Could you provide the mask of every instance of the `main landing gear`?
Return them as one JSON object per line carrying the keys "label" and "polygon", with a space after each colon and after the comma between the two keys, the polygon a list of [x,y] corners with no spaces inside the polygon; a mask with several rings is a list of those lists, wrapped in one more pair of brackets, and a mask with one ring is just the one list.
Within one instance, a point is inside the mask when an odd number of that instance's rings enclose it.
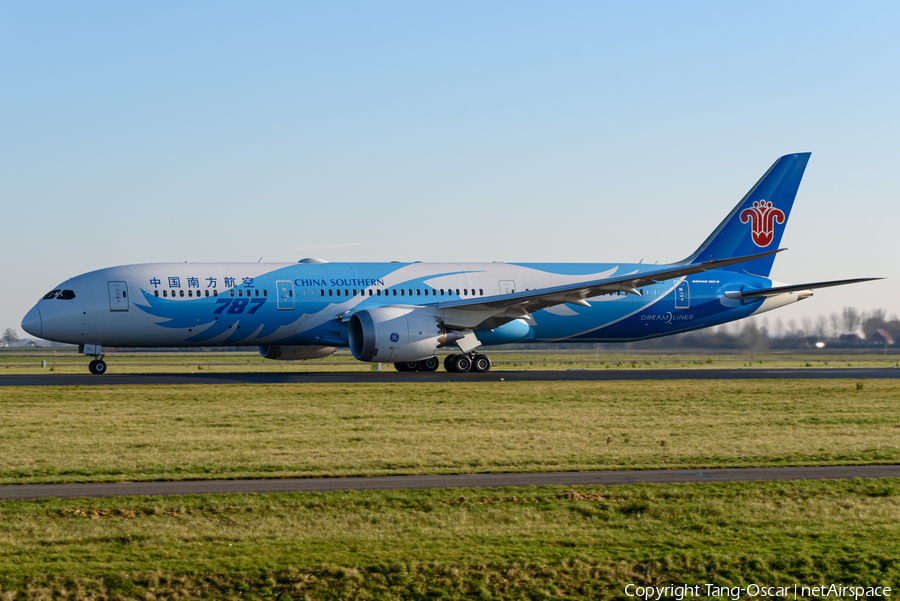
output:
{"label": "main landing gear", "polygon": [[469,353],[471,354],[452,354],[446,357],[444,362],[444,366],[447,372],[454,373],[466,373],[472,371],[479,373],[485,373],[489,371],[491,367],[491,362],[488,356],[481,354]]}
{"label": "main landing gear", "polygon": [[416,371],[427,372],[433,372],[437,370],[440,364],[438,357],[430,357],[426,359],[417,361],[399,362],[394,364],[397,371],[404,372],[412,372]]}
{"label": "main landing gear", "polygon": [[[447,356],[444,361],[445,371],[452,373],[465,373],[469,372],[486,373],[491,369],[491,362],[488,356],[481,354],[469,353],[467,354],[452,354]],[[435,372],[441,363],[437,357],[430,358],[418,361],[401,362],[393,364],[398,372]]]}

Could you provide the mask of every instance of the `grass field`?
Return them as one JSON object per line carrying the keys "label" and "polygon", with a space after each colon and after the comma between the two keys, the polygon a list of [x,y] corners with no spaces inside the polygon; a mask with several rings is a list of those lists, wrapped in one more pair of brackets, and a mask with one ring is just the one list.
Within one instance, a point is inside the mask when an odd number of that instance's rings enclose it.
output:
{"label": "grass field", "polygon": [[[28,599],[278,599],[625,599],[624,586],[681,584],[719,587],[853,585],[900,588],[900,479],[875,480],[472,489],[44,500],[0,503],[0,601]],[[0,387],[0,483],[599,469],[886,463],[900,462],[900,387],[893,380],[749,380],[530,383],[352,384],[23,387]]]}
{"label": "grass field", "polygon": [[[900,367],[900,358],[894,355],[813,352],[809,353],[712,354],[601,353],[547,350],[538,352],[487,351],[493,362],[493,370],[626,369],[747,368]],[[353,372],[371,371],[372,364],[357,362],[346,350],[321,360],[291,362],[267,360],[255,352],[198,352],[155,351],[111,353],[105,357],[111,373],[186,373],[207,370],[215,372],[320,372],[324,371]],[[87,373],[87,365],[90,359],[67,348],[58,350],[46,349],[0,353],[0,374],[70,373]],[[382,369],[394,371],[392,364],[383,364]]]}
{"label": "grass field", "polygon": [[900,480],[821,482],[640,485],[589,488],[469,489],[425,491],[107,499],[0,503],[0,599],[410,599],[623,599],[626,584],[747,586],[814,586],[832,584],[897,587],[900,571]]}
{"label": "grass field", "polygon": [[568,470],[892,463],[900,461],[900,386],[893,380],[756,380],[748,381],[639,381],[526,383],[197,385],[175,386],[0,387],[0,483],[361,475]]}

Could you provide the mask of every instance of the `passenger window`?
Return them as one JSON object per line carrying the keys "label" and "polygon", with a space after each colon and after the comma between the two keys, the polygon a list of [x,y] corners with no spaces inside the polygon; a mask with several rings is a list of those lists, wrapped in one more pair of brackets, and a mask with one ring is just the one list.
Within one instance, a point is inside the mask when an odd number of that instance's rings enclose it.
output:
{"label": "passenger window", "polygon": [[232,289],[228,292],[230,292],[230,296],[233,297],[235,296],[235,292],[234,289]]}
{"label": "passenger window", "polygon": [[393,296],[397,296],[397,289],[393,289]]}
{"label": "passenger window", "polygon": [[440,294],[442,297],[445,293],[444,289],[440,289]]}
{"label": "passenger window", "polygon": [[[404,290],[402,289],[400,289],[400,295],[403,296],[404,294]],[[395,293],[396,295],[396,290]]]}
{"label": "passenger window", "polygon": [[213,291],[213,296],[216,297],[218,296],[217,291],[215,288]]}
{"label": "passenger window", "polygon": [[475,289],[472,289],[472,295],[475,296]]}
{"label": "passenger window", "polygon": [[373,296],[373,290],[371,289],[369,289],[368,294],[369,296]]}
{"label": "passenger window", "polygon": [[321,296],[325,296],[325,292],[324,290],[320,290],[320,294]]}
{"label": "passenger window", "polygon": [[456,295],[459,296],[460,294],[460,290],[458,289],[456,289]]}
{"label": "passenger window", "polygon": [[[188,296],[191,297],[193,296],[192,291],[193,290],[189,290],[188,292]],[[199,297],[199,293],[198,291],[198,295]],[[123,295],[124,297],[124,294]]]}
{"label": "passenger window", "polygon": [[263,296],[266,297],[267,297],[267,290],[264,289],[263,292]]}
{"label": "passenger window", "polygon": [[154,290],[154,295],[155,297],[159,297],[159,292],[158,290]]}
{"label": "passenger window", "polygon": [[358,296],[357,295],[357,290],[355,289],[354,288],[352,292],[354,297]]}
{"label": "passenger window", "polygon": [[464,295],[468,296],[468,291],[467,289],[463,289]]}
{"label": "passenger window", "polygon": [[482,296],[483,296],[484,292],[483,294],[483,289],[479,289],[479,295]]}
{"label": "passenger window", "polygon": [[424,289],[424,295],[427,296],[428,296],[429,292],[428,288]]}
{"label": "passenger window", "polygon": [[[346,288],[344,291],[344,295],[347,296],[349,296],[349,292]],[[354,290],[354,294],[355,296],[355,292]]]}
{"label": "passenger window", "polygon": [[209,290],[205,290],[204,293],[205,291],[205,297],[209,297]]}
{"label": "passenger window", "polygon": [[408,293],[411,297],[413,295],[412,290],[413,289],[408,289]]}
{"label": "passenger window", "polygon": [[241,289],[238,290],[238,295],[239,297],[243,296],[243,290]]}
{"label": "passenger window", "polygon": [[165,290],[163,290],[163,297],[167,297],[167,291]]}
{"label": "passenger window", "polygon": [[60,292],[60,290],[53,290],[45,295],[42,300],[47,300],[52,299],[57,296]]}
{"label": "passenger window", "polygon": [[179,296],[182,297],[184,297],[184,290],[180,290],[179,292]]}
{"label": "passenger window", "polygon": [[377,295],[380,296],[381,296],[381,289],[378,289],[377,291]]}
{"label": "passenger window", "polygon": [[416,294],[417,296],[421,296],[421,291],[420,289],[416,289]]}
{"label": "passenger window", "polygon": [[258,289],[254,291],[254,296],[258,297],[259,295],[259,291]]}
{"label": "passenger window", "polygon": [[337,294],[337,296],[341,296],[341,292],[339,288],[336,292]]}
{"label": "passenger window", "polygon": [[333,296],[333,291],[334,293],[333,289],[329,289],[328,292],[328,296]]}

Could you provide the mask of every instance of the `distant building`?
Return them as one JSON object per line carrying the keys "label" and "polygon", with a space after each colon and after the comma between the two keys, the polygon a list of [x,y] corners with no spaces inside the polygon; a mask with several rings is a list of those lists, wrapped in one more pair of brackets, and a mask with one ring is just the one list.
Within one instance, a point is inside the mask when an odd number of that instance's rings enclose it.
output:
{"label": "distant building", "polygon": [[839,346],[844,347],[855,346],[859,345],[861,338],[856,334],[846,334],[839,336],[838,341]]}
{"label": "distant building", "polygon": [[885,329],[879,328],[870,335],[868,340],[873,343],[879,345],[895,345],[894,338]]}

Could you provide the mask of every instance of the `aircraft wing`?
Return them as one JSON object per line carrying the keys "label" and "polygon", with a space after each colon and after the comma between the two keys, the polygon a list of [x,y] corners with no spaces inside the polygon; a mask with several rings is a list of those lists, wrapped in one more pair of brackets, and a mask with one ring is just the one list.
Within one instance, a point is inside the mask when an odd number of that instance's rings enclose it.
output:
{"label": "aircraft wing", "polygon": [[779,249],[758,254],[719,260],[715,260],[689,265],[672,266],[654,270],[546,288],[517,292],[510,294],[440,302],[429,306],[444,309],[453,309],[463,311],[491,312],[495,314],[505,311],[506,319],[494,320],[495,328],[503,322],[509,321],[548,307],[565,303],[588,306],[587,298],[620,292],[643,295],[638,288],[654,283],[686,276],[768,256],[787,249]]}
{"label": "aircraft wing", "polygon": [[796,285],[775,287],[774,288],[724,292],[727,298],[737,299],[773,296],[788,293],[851,284],[882,279],[884,278],[860,278],[855,279],[821,282]]}

